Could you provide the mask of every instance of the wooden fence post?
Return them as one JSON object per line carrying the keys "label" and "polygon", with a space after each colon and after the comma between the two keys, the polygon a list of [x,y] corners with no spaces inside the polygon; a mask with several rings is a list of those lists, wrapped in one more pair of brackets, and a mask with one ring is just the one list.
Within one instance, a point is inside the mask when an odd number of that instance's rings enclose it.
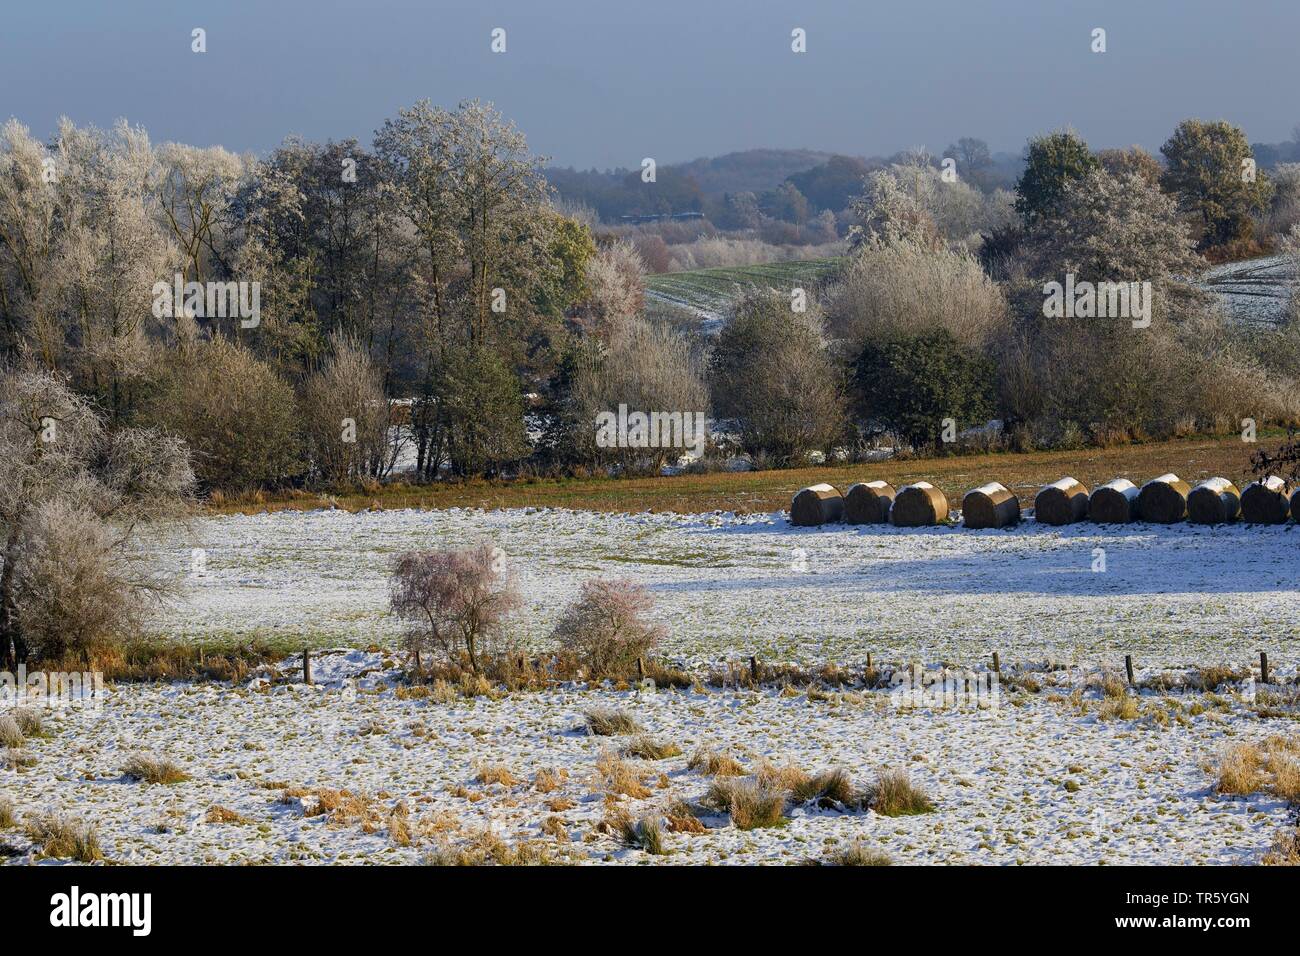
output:
{"label": "wooden fence post", "polygon": [[1125,655],[1125,665],[1128,683],[1132,686],[1136,685],[1132,655]]}
{"label": "wooden fence post", "polygon": [[750,662],[750,668],[751,678],[755,684],[759,683],[759,675],[760,673],[756,655],[751,655]]}
{"label": "wooden fence post", "polygon": [[993,663],[993,671],[999,674],[1001,669],[999,653],[995,650],[992,655]]}
{"label": "wooden fence post", "polygon": [[308,686],[313,684],[311,665],[310,650],[305,648],[303,652],[303,665],[304,681]]}
{"label": "wooden fence post", "polygon": [[1270,683],[1269,665],[1267,653],[1261,650],[1260,655],[1261,683],[1266,684]]}

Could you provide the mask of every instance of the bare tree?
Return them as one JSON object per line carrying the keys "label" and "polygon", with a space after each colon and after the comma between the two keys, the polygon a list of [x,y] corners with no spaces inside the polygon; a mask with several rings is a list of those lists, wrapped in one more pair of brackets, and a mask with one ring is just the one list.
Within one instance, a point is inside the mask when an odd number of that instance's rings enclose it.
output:
{"label": "bare tree", "polygon": [[409,624],[405,642],[416,658],[425,651],[440,654],[445,661],[455,665],[466,659],[477,674],[486,658],[501,647],[505,620],[523,601],[511,575],[502,567],[504,556],[488,542],[464,549],[403,553],[397,558],[392,569],[390,599],[392,610]]}
{"label": "bare tree", "polygon": [[333,351],[324,368],[307,380],[302,389],[301,414],[312,464],[319,475],[329,481],[340,482],[368,475],[383,475],[389,466],[387,440],[389,404],[383,393],[380,373],[358,341],[337,333],[331,339]]}

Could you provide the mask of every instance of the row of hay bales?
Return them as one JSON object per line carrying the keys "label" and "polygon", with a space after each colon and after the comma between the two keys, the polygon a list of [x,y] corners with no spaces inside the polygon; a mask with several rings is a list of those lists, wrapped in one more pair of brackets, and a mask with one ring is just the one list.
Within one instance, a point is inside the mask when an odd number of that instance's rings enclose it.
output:
{"label": "row of hay bales", "polygon": [[[1037,522],[1058,526],[1086,520],[1106,524],[1139,521],[1168,524],[1186,520],[1202,524],[1222,524],[1241,519],[1248,523],[1281,524],[1293,515],[1300,521],[1300,487],[1293,488],[1280,477],[1272,476],[1250,483],[1242,493],[1227,478],[1210,478],[1193,487],[1172,473],[1153,478],[1140,488],[1126,478],[1113,479],[1091,490],[1070,476],[1044,486],[1035,497],[1034,516]],[[890,523],[901,528],[940,525],[950,518],[947,497],[928,482],[920,481],[897,490],[886,481],[855,482],[843,495],[829,483],[802,488],[793,498],[790,514],[793,525],[812,526],[841,521],[852,524]],[[1018,498],[1000,483],[992,482],[969,491],[962,500],[962,523],[969,528],[996,528],[1017,524],[1022,517]]]}

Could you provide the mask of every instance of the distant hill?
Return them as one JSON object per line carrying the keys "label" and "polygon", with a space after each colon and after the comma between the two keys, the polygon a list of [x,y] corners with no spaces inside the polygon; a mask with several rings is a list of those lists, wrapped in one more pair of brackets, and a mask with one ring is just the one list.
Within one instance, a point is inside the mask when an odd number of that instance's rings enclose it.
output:
{"label": "distant hill", "polygon": [[833,154],[809,150],[751,149],[709,158],[699,158],[686,163],[672,164],[674,171],[693,177],[704,196],[714,196],[747,191],[756,193],[776,188],[790,176],[807,171],[830,160]]}

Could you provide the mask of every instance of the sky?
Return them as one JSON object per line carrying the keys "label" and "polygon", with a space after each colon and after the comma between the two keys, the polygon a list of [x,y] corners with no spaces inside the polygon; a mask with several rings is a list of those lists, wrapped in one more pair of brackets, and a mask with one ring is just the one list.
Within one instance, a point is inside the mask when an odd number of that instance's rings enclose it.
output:
{"label": "sky", "polygon": [[[491,101],[527,135],[530,147],[556,164],[584,168],[636,167],[647,155],[664,164],[754,147],[804,148],[876,156],[918,146],[938,152],[961,135],[983,137],[995,151],[1020,152],[1028,136],[1070,125],[1095,148],[1139,144],[1156,150],[1182,118],[1229,119],[1255,143],[1286,140],[1300,120],[1299,0],[638,0],[219,0],[51,0],[7,5],[0,14],[0,118],[16,117],[44,139],[63,114],[79,124],[108,125],[121,116],[146,128],[155,142],[174,140],[265,154],[290,133],[317,140],[356,137],[366,143],[387,116],[423,97],[448,107],[471,97]],[[207,53],[192,53],[191,30],[206,30]],[[791,52],[791,30],[806,32],[806,53]],[[1106,30],[1106,53],[1092,52],[1094,28]],[[492,53],[492,30],[505,30],[505,53]]]}

